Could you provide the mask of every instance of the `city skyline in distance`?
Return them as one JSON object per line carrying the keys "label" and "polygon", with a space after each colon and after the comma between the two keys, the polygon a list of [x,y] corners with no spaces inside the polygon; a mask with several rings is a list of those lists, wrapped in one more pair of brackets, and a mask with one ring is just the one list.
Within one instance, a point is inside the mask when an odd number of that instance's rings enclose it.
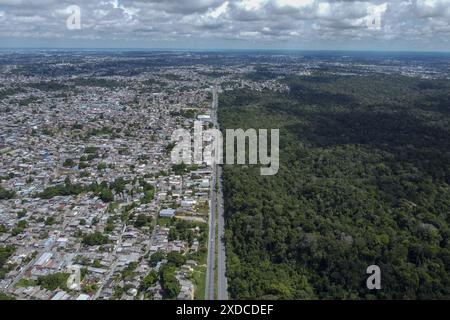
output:
{"label": "city skyline in distance", "polygon": [[[450,0],[372,1],[280,0],[200,0],[181,3],[174,1],[145,1],[135,0],[90,2],[85,0],[71,1],[59,1],[49,0],[39,5],[27,0],[6,0],[0,6],[0,48],[52,48],[123,49],[218,50],[222,49],[239,50],[327,50],[376,51],[450,51],[450,43],[448,35],[450,31]],[[379,24],[374,26],[368,23],[373,20]],[[74,18],[78,11],[73,9],[78,7],[80,15]],[[377,17],[376,8],[381,8]]]}

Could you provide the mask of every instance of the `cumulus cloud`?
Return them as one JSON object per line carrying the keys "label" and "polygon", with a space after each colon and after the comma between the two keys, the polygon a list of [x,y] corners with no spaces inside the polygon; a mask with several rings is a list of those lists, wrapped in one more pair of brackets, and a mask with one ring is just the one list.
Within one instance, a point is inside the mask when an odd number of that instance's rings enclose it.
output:
{"label": "cumulus cloud", "polygon": [[[221,46],[233,46],[233,41],[240,43],[251,40],[254,46],[265,45],[276,47],[281,44],[300,47],[309,43],[310,47],[322,40],[327,41],[321,43],[330,45],[352,43],[384,43],[385,48],[392,44],[409,42],[417,46],[426,43],[448,44],[450,28],[450,0],[376,0],[372,1],[354,0],[192,0],[186,1],[168,0],[0,0],[0,43],[13,38],[17,40],[64,39],[68,41],[79,39],[99,39],[113,43],[119,41],[136,41],[144,46],[164,41],[173,41],[183,47],[184,41],[199,40]],[[72,4],[80,7],[82,15],[82,30],[67,30],[66,20],[70,14],[66,9]],[[382,8],[381,28],[375,31],[368,28],[366,23],[373,13],[374,8]]]}
{"label": "cumulus cloud", "polygon": [[427,18],[434,17],[450,17],[450,0],[417,0],[415,4],[416,4],[415,8],[418,16]]}

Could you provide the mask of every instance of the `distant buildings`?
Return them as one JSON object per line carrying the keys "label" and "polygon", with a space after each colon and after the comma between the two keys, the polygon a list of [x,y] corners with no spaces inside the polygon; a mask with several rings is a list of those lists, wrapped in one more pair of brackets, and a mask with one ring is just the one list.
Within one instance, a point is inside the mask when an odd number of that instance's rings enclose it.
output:
{"label": "distant buildings", "polygon": [[168,208],[170,209],[162,209],[159,214],[161,216],[159,217],[169,218],[173,218],[175,215],[175,211],[176,210]]}

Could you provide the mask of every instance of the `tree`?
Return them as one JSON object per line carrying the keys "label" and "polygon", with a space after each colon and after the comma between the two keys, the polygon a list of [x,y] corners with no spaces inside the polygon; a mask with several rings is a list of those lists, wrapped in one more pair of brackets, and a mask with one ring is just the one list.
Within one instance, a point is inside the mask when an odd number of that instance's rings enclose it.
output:
{"label": "tree", "polygon": [[108,243],[108,237],[103,235],[101,232],[97,231],[96,232],[83,236],[82,243],[88,246],[90,246],[103,245],[107,243]]}
{"label": "tree", "polygon": [[165,265],[162,269],[161,267],[160,274],[161,284],[164,291],[164,297],[168,299],[175,299],[178,295],[181,289],[181,287],[178,280],[176,279],[175,274],[175,270],[173,267]]}
{"label": "tree", "polygon": [[4,267],[6,266],[5,265],[10,256],[15,252],[15,247],[11,246],[8,246],[4,247],[0,247],[0,279],[3,279],[5,275],[8,271],[9,269]]}
{"label": "tree", "polygon": [[124,192],[127,182],[121,177],[118,178],[117,177],[111,185],[110,188],[114,189],[115,192],[119,194]]}
{"label": "tree", "polygon": [[179,253],[175,252],[170,252],[167,256],[168,263],[171,264],[176,265],[174,266],[179,267],[183,265],[186,261],[186,257],[183,255]]}
{"label": "tree", "polygon": [[157,264],[165,258],[164,252],[158,251],[154,253],[150,256],[149,263],[149,265],[152,267],[156,267]]}
{"label": "tree", "polygon": [[1,185],[0,188],[0,200],[6,200],[13,199],[16,195],[15,191],[11,191],[4,189]]}
{"label": "tree", "polygon": [[47,217],[45,221],[45,225],[49,226],[52,225],[56,223],[56,219],[52,216],[48,217]]}
{"label": "tree", "polygon": [[25,209],[22,210],[17,213],[17,218],[20,219],[26,216],[27,212]]}
{"label": "tree", "polygon": [[155,285],[159,278],[158,274],[156,271],[152,271],[147,275],[145,276],[141,283],[140,288],[142,291],[146,291],[146,290]]}
{"label": "tree", "polygon": [[106,169],[107,169],[107,165],[104,163],[99,163],[97,167],[97,170],[102,171]]}
{"label": "tree", "polygon": [[52,274],[44,276],[38,277],[37,282],[37,284],[43,288],[48,289],[46,290],[54,291],[58,289],[66,289],[67,285],[67,282],[69,275],[68,273],[54,273],[56,274]]}
{"label": "tree", "polygon": [[2,292],[0,292],[0,301],[11,300],[15,300],[15,298],[6,294]]}
{"label": "tree", "polygon": [[154,190],[147,190],[144,192],[144,196],[141,201],[142,204],[147,204],[152,202],[154,198],[155,192]]}
{"label": "tree", "polygon": [[[280,169],[275,176],[262,177],[257,167],[224,166],[223,172],[226,225],[225,240],[227,244],[227,270],[230,296],[236,299],[369,299],[440,299],[448,297],[450,278],[448,241],[449,237],[448,208],[450,204],[450,166],[448,125],[450,115],[447,111],[449,83],[442,84],[442,89],[435,88],[436,80],[429,80],[433,85],[424,85],[421,80],[393,75],[343,76],[318,74],[306,77],[288,77],[284,83],[290,87],[289,95],[266,91],[239,90],[222,93],[219,113],[220,127],[225,128],[280,128]],[[366,266],[378,264],[383,271],[384,290],[368,293],[365,284]],[[438,111],[442,121],[431,120],[424,115],[424,110]],[[178,228],[171,236],[181,238],[184,231]]]}
{"label": "tree", "polygon": [[92,265],[92,267],[97,268],[101,268],[102,266],[101,261],[97,259],[95,259]]}
{"label": "tree", "polygon": [[144,181],[146,180],[142,179],[140,180],[140,184],[142,187],[144,192],[144,196],[141,201],[142,204],[146,204],[151,202],[154,198],[155,193],[155,189],[154,186]]}
{"label": "tree", "polygon": [[114,200],[114,196],[111,190],[105,188],[100,191],[100,198],[103,202],[108,203],[113,202]]}
{"label": "tree", "polygon": [[9,230],[8,229],[5,225],[1,224],[0,225],[0,234],[5,233]]}
{"label": "tree", "polygon": [[63,164],[64,167],[74,167],[76,164],[74,160],[69,158],[70,159],[66,159]]}
{"label": "tree", "polygon": [[17,223],[16,227],[13,228],[11,233],[12,233],[13,236],[16,236],[20,234],[24,231],[27,226],[27,221],[25,220],[21,220]]}
{"label": "tree", "polygon": [[146,216],[148,215],[143,214],[139,214],[136,219],[134,225],[137,228],[141,228],[148,225],[151,221],[151,217]]}

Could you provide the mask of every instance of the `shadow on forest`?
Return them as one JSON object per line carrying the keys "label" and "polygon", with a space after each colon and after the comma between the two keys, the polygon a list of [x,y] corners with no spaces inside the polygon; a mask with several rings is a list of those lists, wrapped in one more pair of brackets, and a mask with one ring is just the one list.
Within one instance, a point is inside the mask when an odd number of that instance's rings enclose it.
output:
{"label": "shadow on forest", "polygon": [[344,105],[348,107],[355,107],[360,105],[355,98],[351,96],[346,94],[336,93],[332,93],[324,91],[315,90],[297,83],[291,85],[291,92],[290,96],[300,101],[305,104],[316,105],[328,106],[339,105]]}
{"label": "shadow on forest", "polygon": [[450,133],[446,130],[428,125],[421,120],[408,113],[392,113],[350,111],[348,112],[320,112],[306,115],[307,124],[301,124],[286,126],[289,130],[297,135],[300,140],[319,147],[329,147],[335,145],[356,144],[389,152],[395,155],[397,161],[408,162],[425,171],[435,178],[450,181],[450,153]]}
{"label": "shadow on forest", "polygon": [[425,111],[441,112],[439,113],[449,114],[450,112],[450,95],[447,93],[443,93],[441,94],[429,96],[426,96],[417,101],[414,107]]}

